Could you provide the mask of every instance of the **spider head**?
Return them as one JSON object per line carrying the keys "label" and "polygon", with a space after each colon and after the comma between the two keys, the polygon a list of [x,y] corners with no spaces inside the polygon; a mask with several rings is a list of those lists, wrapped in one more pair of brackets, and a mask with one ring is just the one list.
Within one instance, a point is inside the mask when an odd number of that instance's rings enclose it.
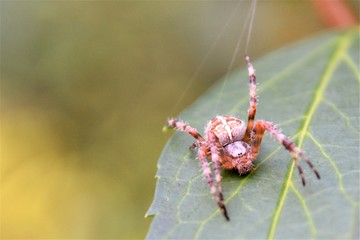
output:
{"label": "spider head", "polygon": [[224,147],[225,153],[226,155],[230,156],[232,160],[231,161],[234,169],[235,167],[241,175],[246,174],[252,171],[253,167],[253,166],[252,162],[250,158],[248,158],[248,153],[250,153],[251,149],[248,143],[241,141],[236,141],[229,144],[228,144]]}
{"label": "spider head", "polygon": [[253,170],[254,164],[253,166],[252,161],[246,158],[239,158],[237,163],[236,168],[238,171],[240,175],[244,175],[249,173]]}

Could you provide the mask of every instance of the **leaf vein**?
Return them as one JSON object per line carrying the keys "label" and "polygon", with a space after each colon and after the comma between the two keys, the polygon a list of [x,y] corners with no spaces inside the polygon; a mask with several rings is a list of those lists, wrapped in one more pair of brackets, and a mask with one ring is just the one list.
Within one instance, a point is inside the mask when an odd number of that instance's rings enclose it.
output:
{"label": "leaf vein", "polygon": [[[320,79],[314,95],[312,99],[304,121],[303,125],[300,130],[300,136],[298,140],[298,146],[301,147],[304,140],[307,132],[310,126],[311,121],[320,103],[323,98],[324,93],[331,79],[331,77],[337,66],[344,50],[348,48],[350,44],[350,38],[348,34],[352,32],[347,32],[340,36],[337,41],[337,45]],[[284,184],[283,189],[280,194],[279,201],[274,213],[268,233],[268,239],[274,239],[276,231],[279,221],[280,217],[291,182],[293,177],[294,169],[294,162],[292,162]]]}
{"label": "leaf vein", "polygon": [[309,132],[308,131],[307,135],[314,143],[319,149],[322,154],[330,163],[333,168],[336,175],[337,175],[339,184],[339,188],[342,193],[351,205],[354,207],[357,203],[348,193],[345,189],[343,182],[343,175],[340,171],[336,163],[335,162],[326,152],[319,141],[317,141],[315,137]]}
{"label": "leaf vein", "polygon": [[347,127],[348,127],[355,133],[359,136],[360,136],[360,132],[350,123],[350,121],[349,117],[344,114],[335,104],[325,98],[322,98],[323,102],[329,106],[332,110],[345,120]]}
{"label": "leaf vein", "polygon": [[306,203],[305,199],[303,197],[300,193],[295,187],[292,183],[291,186],[291,187],[295,194],[299,200],[304,211],[310,227],[311,233],[313,239],[316,239],[318,229],[317,231],[317,229],[311,215]]}

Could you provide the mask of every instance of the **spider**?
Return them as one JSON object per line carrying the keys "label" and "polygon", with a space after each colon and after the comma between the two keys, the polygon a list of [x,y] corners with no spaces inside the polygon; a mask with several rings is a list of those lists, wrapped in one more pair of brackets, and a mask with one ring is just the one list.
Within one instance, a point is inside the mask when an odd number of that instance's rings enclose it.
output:
{"label": "spider", "polygon": [[[205,128],[206,139],[194,128],[182,121],[171,118],[167,120],[166,127],[186,132],[197,140],[190,148],[198,148],[197,155],[203,171],[203,174],[220,209],[226,220],[230,220],[228,213],[224,204],[224,199],[222,191],[221,176],[220,169],[235,169],[241,175],[250,173],[254,167],[253,162],[258,155],[262,139],[265,131],[268,131],[270,135],[280,142],[290,154],[296,165],[303,184],[305,187],[305,178],[297,156],[299,155],[309,166],[320,180],[320,175],[311,162],[296,145],[277,129],[273,123],[263,120],[255,120],[257,100],[256,95],[256,80],[255,71],[248,55],[245,55],[245,60],[248,68],[250,87],[250,106],[248,110],[248,119],[247,124],[241,119],[230,116],[222,115],[217,116],[210,120]],[[213,165],[213,169],[215,176],[216,186],[212,176],[212,172],[207,159],[210,159]]]}

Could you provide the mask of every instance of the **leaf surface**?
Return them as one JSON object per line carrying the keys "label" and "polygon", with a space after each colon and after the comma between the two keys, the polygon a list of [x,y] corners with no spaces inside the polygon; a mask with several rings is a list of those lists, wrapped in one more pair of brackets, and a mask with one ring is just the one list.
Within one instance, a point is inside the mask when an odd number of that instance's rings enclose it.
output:
{"label": "leaf surface", "polygon": [[[227,222],[221,214],[202,175],[195,152],[189,151],[189,146],[195,141],[187,133],[176,132],[165,147],[158,163],[157,184],[154,200],[146,216],[155,215],[147,236],[148,239],[166,239],[239,238],[243,239],[254,238],[337,238],[346,239],[359,237],[359,84],[359,33],[357,29],[327,33],[279,50],[261,59],[253,61],[257,76],[259,101],[256,119],[263,119],[273,122],[302,149],[318,169],[322,177],[320,181],[302,161],[307,186],[303,187],[290,156],[279,143],[271,139],[266,133],[259,154],[254,163],[257,168],[245,177],[231,171],[222,171],[222,180],[227,209],[231,220]],[[249,101],[247,69],[244,69],[233,74],[213,87],[182,114],[181,118],[203,133],[203,129],[209,119],[219,114],[232,115],[246,120]]]}

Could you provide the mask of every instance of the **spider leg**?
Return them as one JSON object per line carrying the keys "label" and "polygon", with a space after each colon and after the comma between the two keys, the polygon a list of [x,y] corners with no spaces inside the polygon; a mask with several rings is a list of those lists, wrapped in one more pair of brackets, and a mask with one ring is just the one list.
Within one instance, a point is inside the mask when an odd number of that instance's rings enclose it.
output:
{"label": "spider leg", "polygon": [[[223,150],[222,152],[222,147],[218,138],[213,134],[209,134],[209,140],[212,144],[210,148],[211,155],[211,159],[213,163],[215,178],[217,184],[220,200],[222,205],[224,205],[224,200],[222,187],[221,180],[221,175],[220,164],[221,160],[224,155]],[[229,219],[225,206],[224,207],[220,209],[222,210],[223,214],[228,221]]]}
{"label": "spider leg", "polygon": [[320,175],[316,169],[311,162],[296,145],[277,129],[273,123],[261,120],[256,121],[252,134],[251,139],[253,157],[255,158],[258,153],[263,136],[265,130],[269,132],[271,136],[278,140],[290,153],[296,165],[303,184],[305,187],[305,180],[302,168],[301,167],[297,155],[299,155],[309,166],[316,175],[318,179],[320,179]]}
{"label": "spider leg", "polygon": [[[205,141],[205,140],[195,128],[193,128],[187,124],[179,120],[173,119],[168,119],[166,123],[167,126],[173,128],[174,128],[177,130],[186,132],[199,141]],[[191,145],[194,147],[195,147],[196,144]]]}
{"label": "spider leg", "polygon": [[[222,193],[221,182],[220,170],[219,161],[216,161],[212,160],[214,164],[214,169],[216,177],[215,178],[217,182],[217,185],[218,189],[215,187],[212,176],[211,169],[206,159],[206,148],[200,148],[198,151],[198,155],[203,171],[204,176],[210,187],[212,193],[221,211],[224,216],[228,221],[230,220],[225,207]],[[211,158],[213,159],[213,152]]]}
{"label": "spider leg", "polygon": [[191,151],[198,147],[200,147],[200,145],[198,141],[194,142],[189,148],[190,151],[191,149]]}
{"label": "spider leg", "polygon": [[250,142],[251,132],[253,128],[256,111],[257,100],[256,95],[256,80],[255,71],[248,55],[245,55],[245,59],[247,63],[248,67],[249,79],[250,102],[250,106],[248,110],[248,119],[246,131],[243,141],[247,142],[248,143]]}
{"label": "spider leg", "polygon": [[[204,148],[199,148],[198,152],[198,156],[202,167],[204,176],[210,187],[211,191],[215,198],[217,203],[226,219],[229,220],[229,218],[224,203],[222,192],[221,180],[219,160],[219,155],[215,154],[214,159],[217,160],[212,160],[214,163],[214,168],[218,190],[213,182],[211,170],[208,163],[206,159],[206,154],[208,151],[206,147],[202,147]],[[167,126],[173,128],[177,130],[186,132],[199,141],[204,142],[205,140],[198,132],[196,129],[181,121],[173,119],[169,119],[167,122]],[[200,147],[200,143],[199,145],[197,141],[190,146],[189,148]],[[211,158],[213,159],[213,156]]]}

